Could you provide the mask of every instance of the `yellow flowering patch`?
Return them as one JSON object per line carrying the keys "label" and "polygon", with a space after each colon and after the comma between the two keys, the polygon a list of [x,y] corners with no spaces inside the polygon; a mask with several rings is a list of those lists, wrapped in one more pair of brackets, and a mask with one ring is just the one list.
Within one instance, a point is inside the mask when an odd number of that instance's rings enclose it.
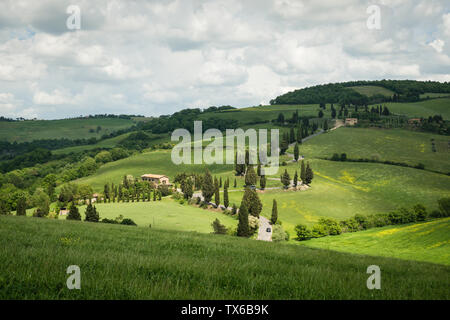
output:
{"label": "yellow flowering patch", "polygon": [[374,235],[381,237],[388,235],[391,235],[397,232],[403,230],[400,228],[391,228],[393,229],[384,230],[377,233]]}
{"label": "yellow flowering patch", "polygon": [[450,240],[446,240],[448,241],[444,241],[438,242],[426,248],[426,249],[430,249],[442,246],[443,245],[450,243]]}
{"label": "yellow flowering patch", "polygon": [[340,179],[351,184],[353,184],[355,180],[355,177],[351,175],[345,170],[343,170],[342,173],[342,175]]}

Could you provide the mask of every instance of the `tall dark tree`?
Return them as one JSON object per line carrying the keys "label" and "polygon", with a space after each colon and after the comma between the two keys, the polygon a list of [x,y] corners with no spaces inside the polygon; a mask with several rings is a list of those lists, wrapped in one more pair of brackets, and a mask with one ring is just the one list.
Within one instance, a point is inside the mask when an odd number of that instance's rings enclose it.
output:
{"label": "tall dark tree", "polygon": [[104,190],[105,202],[106,203],[107,198],[109,201],[110,197],[110,190],[109,185],[107,182],[104,186]]}
{"label": "tall dark tree", "polygon": [[202,194],[204,198],[204,201],[208,203],[211,201],[213,194],[214,196],[215,189],[212,176],[211,175],[208,169],[206,169],[203,179],[202,188]]}
{"label": "tall dark tree", "polygon": [[85,215],[85,221],[94,222],[98,222],[99,220],[99,215],[96,209],[97,208],[90,203],[89,203],[86,208]]}
{"label": "tall dark tree", "polygon": [[229,203],[228,190],[228,185],[225,185],[224,190],[223,201],[224,199],[224,205],[226,209],[229,207]]}
{"label": "tall dark tree", "polygon": [[256,190],[246,187],[244,193],[244,195],[242,199],[242,203],[244,203],[249,213],[250,214],[258,218],[259,218],[260,213],[262,210],[262,203],[258,196],[256,192]]}
{"label": "tall dark tree", "polygon": [[298,181],[298,174],[296,169],[294,176],[293,181],[294,188],[295,187],[297,187]]}
{"label": "tall dark tree", "polygon": [[247,169],[247,171],[245,177],[245,182],[246,186],[255,186],[257,181],[257,176],[252,165],[249,165]]}
{"label": "tall dark tree", "polygon": [[242,203],[239,210],[239,220],[237,230],[237,235],[241,237],[248,237],[250,234],[248,216],[248,211],[245,203]]}
{"label": "tall dark tree", "polygon": [[237,186],[237,181],[235,177],[233,187],[236,188]]}
{"label": "tall dark tree", "polygon": [[319,118],[322,118],[324,115],[323,111],[321,110],[319,110],[318,115]]}
{"label": "tall dark tree", "polygon": [[287,189],[289,187],[290,183],[290,176],[288,172],[287,173],[287,169],[285,169],[285,171],[281,176],[280,178],[282,183],[283,184],[285,189]]}
{"label": "tall dark tree", "polygon": [[215,179],[214,186],[214,204],[215,202],[216,206],[219,206],[220,202],[220,192],[219,183],[217,179]]}
{"label": "tall dark tree", "polygon": [[309,163],[308,161],[306,168],[306,173],[305,178],[307,186],[308,185],[310,185],[313,179],[313,172],[309,164]]}
{"label": "tall dark tree", "polygon": [[274,224],[276,223],[278,218],[277,202],[274,198],[273,201],[272,212],[271,219],[271,223]]}
{"label": "tall dark tree", "polygon": [[304,161],[302,161],[301,164],[300,178],[302,182],[302,184],[305,184],[306,178],[306,171],[304,163]]}
{"label": "tall dark tree", "polygon": [[74,204],[76,203],[72,202],[69,210],[69,214],[67,216],[67,220],[77,220],[81,221],[81,216],[79,212],[78,207]]}
{"label": "tall dark tree", "polygon": [[289,143],[293,143],[296,139],[295,132],[293,127],[290,128],[289,137]]}
{"label": "tall dark tree", "polygon": [[263,190],[265,189],[266,185],[266,178],[265,176],[261,176],[260,181],[260,189]]}
{"label": "tall dark tree", "polygon": [[297,143],[301,144],[302,142],[302,128],[299,126],[297,129],[297,134],[296,139]]}
{"label": "tall dark tree", "polygon": [[328,122],[329,121],[325,120],[323,125],[323,129],[324,131],[328,131],[329,127],[328,129]]}
{"label": "tall dark tree", "polygon": [[294,160],[297,161],[298,161],[299,157],[299,148],[298,143],[295,143],[294,150]]}

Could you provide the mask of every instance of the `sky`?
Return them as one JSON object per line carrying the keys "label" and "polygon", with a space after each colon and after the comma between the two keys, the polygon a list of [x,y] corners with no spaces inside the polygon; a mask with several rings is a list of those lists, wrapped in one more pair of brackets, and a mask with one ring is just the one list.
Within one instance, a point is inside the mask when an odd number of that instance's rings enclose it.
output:
{"label": "sky", "polygon": [[450,0],[424,0],[361,1],[355,0],[247,0],[243,1],[221,0],[198,1],[194,0],[126,1],[0,0],[0,116],[49,119],[108,113],[153,116],[172,113],[185,108],[202,108],[225,105],[240,107],[268,104],[271,99],[288,91],[313,85],[354,80],[403,79],[450,81]]}

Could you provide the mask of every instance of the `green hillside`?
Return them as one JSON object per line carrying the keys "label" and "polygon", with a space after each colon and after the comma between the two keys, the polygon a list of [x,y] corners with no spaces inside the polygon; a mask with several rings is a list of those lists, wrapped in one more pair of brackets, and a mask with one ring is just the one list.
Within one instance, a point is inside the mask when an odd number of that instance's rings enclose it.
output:
{"label": "green hillside", "polygon": [[383,87],[377,86],[371,86],[367,85],[369,86],[360,86],[348,87],[363,95],[370,96],[368,97],[373,96],[377,94],[382,95],[388,97],[392,97],[394,93],[393,91]]}
{"label": "green hillside", "polygon": [[[0,140],[5,140],[11,142],[15,141],[20,142],[30,141],[40,139],[56,139],[65,138],[72,139],[93,138],[91,137],[99,138],[105,134],[109,134],[120,129],[124,129],[133,125],[134,121],[130,119],[114,118],[78,118],[76,119],[50,120],[19,121],[9,122],[4,121],[0,123]],[[99,126],[102,128],[97,132]]]}
{"label": "green hillside", "polygon": [[382,104],[387,106],[391,112],[408,116],[409,117],[421,117],[428,118],[429,116],[440,115],[446,120],[450,120],[450,98],[441,98],[437,99],[424,100],[418,102],[406,103],[400,103],[402,102],[395,103],[391,102]]}
{"label": "green hillside", "polygon": [[397,226],[391,226],[352,233],[347,233],[337,236],[333,236],[309,240],[301,243],[307,246],[312,247],[368,255],[394,257],[403,259],[432,262],[441,264],[450,265],[450,218],[446,218],[428,222]]}
{"label": "green hillside", "polygon": [[[420,163],[424,164],[425,168],[446,173],[450,172],[450,163],[448,160],[450,156],[450,150],[448,143],[450,140],[447,136],[397,129],[389,129],[389,130],[370,128],[340,128],[338,129],[318,136],[306,142],[300,146],[300,153],[307,158],[329,158],[335,153],[346,153],[348,158],[354,159],[363,158],[374,159],[382,161],[387,160],[406,163],[414,166]],[[436,152],[433,152],[431,146],[431,139],[435,140],[436,148]]]}
{"label": "green hillside", "polygon": [[[248,240],[234,237],[163,231],[146,228],[9,216],[0,216],[0,242],[9,244],[0,248],[0,299],[329,299],[449,299],[449,267],[440,265],[377,257],[363,256],[305,247]],[[366,286],[368,265],[380,265],[382,272],[382,290],[368,290]],[[69,265],[78,265],[81,271],[81,290],[66,290],[67,275],[66,270]]]}
{"label": "green hillside", "polygon": [[[237,220],[220,212],[215,212],[198,208],[186,204],[182,205],[169,198],[164,198],[160,201],[119,203],[103,203],[95,204],[101,219],[104,218],[114,219],[122,214],[125,218],[131,218],[138,226],[147,227],[150,225],[152,229],[176,230],[181,231],[195,231],[205,233],[211,233],[213,230],[211,226],[212,223],[217,217],[221,223],[228,227],[235,228],[237,224]],[[80,209],[83,219],[86,206],[81,206]]]}
{"label": "green hillside", "polygon": [[[310,189],[303,191],[268,190],[259,195],[263,204],[262,214],[267,217],[271,217],[272,202],[275,198],[278,203],[278,218],[282,221],[284,229],[290,233],[291,237],[295,235],[294,228],[299,223],[311,225],[318,221],[322,217],[330,217],[339,220],[358,214],[366,215],[376,213],[385,213],[403,206],[408,208],[417,203],[422,203],[430,209],[435,209],[437,199],[448,196],[450,188],[450,177],[448,176],[411,168],[368,163],[354,163],[336,162],[321,160],[311,160],[311,165],[314,171],[315,177]],[[229,201],[238,203],[242,197],[242,192],[231,192]],[[299,171],[300,167],[296,163],[280,169],[287,168],[292,178],[295,170]]]}

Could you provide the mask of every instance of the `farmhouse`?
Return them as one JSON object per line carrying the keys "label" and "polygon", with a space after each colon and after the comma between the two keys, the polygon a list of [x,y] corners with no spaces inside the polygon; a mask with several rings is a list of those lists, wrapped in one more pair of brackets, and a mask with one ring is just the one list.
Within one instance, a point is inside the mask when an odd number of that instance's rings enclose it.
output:
{"label": "farmhouse", "polygon": [[412,125],[419,124],[421,123],[421,119],[419,118],[413,118],[408,120],[408,124]]}
{"label": "farmhouse", "polygon": [[141,176],[141,177],[143,181],[149,181],[157,184],[170,185],[169,180],[169,179],[166,175],[152,174],[145,174]]}
{"label": "farmhouse", "polygon": [[352,126],[358,123],[358,119],[356,118],[346,118],[345,121],[345,125],[349,125]]}

